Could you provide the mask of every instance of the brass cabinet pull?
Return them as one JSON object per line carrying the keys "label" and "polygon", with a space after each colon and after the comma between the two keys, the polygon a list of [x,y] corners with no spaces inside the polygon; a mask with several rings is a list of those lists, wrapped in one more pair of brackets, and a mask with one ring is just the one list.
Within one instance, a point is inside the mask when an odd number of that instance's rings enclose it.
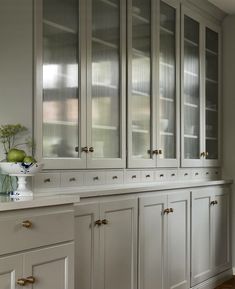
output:
{"label": "brass cabinet pull", "polygon": [[163,176],[164,178],[164,174],[160,174],[161,179]]}
{"label": "brass cabinet pull", "polygon": [[50,183],[51,181],[51,179],[50,178],[46,178],[45,180],[44,178],[44,183]]}
{"label": "brass cabinet pull", "polygon": [[94,181],[98,181],[99,179],[99,177],[97,176],[93,178]]}
{"label": "brass cabinet pull", "polygon": [[26,278],[26,281],[31,284],[33,284],[37,281],[36,280],[33,276],[30,276]]}
{"label": "brass cabinet pull", "polygon": [[102,225],[102,221],[101,220],[97,220],[96,222],[95,220],[95,225],[97,226],[101,226]]}
{"label": "brass cabinet pull", "polygon": [[25,221],[24,222],[23,220],[22,225],[24,228],[28,228],[28,229],[32,227],[32,225],[33,225],[31,221],[27,220]]}
{"label": "brass cabinet pull", "polygon": [[117,176],[113,176],[112,179],[115,180],[113,179],[118,179],[118,177]]}
{"label": "brass cabinet pull", "polygon": [[209,156],[209,152],[205,152],[205,156],[208,157]]}
{"label": "brass cabinet pull", "polygon": [[188,176],[188,173],[185,173],[184,176]]}
{"label": "brass cabinet pull", "polygon": [[132,175],[132,179],[136,179],[138,177],[136,175]]}
{"label": "brass cabinet pull", "polygon": [[218,203],[217,199],[216,201],[215,199],[214,204],[217,205]]}
{"label": "brass cabinet pull", "polygon": [[158,155],[159,153],[159,151],[157,150],[153,150],[152,152],[153,156],[154,154]]}
{"label": "brass cabinet pull", "polygon": [[175,212],[174,211],[174,209],[172,208],[168,208],[164,210],[164,214],[167,214]]}
{"label": "brass cabinet pull", "polygon": [[107,219],[103,219],[102,222],[103,225],[107,225],[108,224],[108,220]]}
{"label": "brass cabinet pull", "polygon": [[76,178],[72,177],[74,178],[70,178],[69,181],[72,182],[76,181]]}
{"label": "brass cabinet pull", "polygon": [[150,174],[148,174],[147,173],[146,178],[150,178]]}
{"label": "brass cabinet pull", "polygon": [[218,204],[218,201],[216,199],[215,201],[211,201],[210,205],[214,205],[213,206]]}
{"label": "brass cabinet pull", "polygon": [[163,154],[163,150],[161,149],[159,149],[158,154],[161,155]]}
{"label": "brass cabinet pull", "polygon": [[93,153],[94,152],[94,148],[92,147],[91,147],[88,149],[90,150],[88,151]]}
{"label": "brass cabinet pull", "polygon": [[200,156],[203,157],[207,156],[206,155],[206,153],[205,152],[201,152]]}
{"label": "brass cabinet pull", "polygon": [[81,151],[87,153],[89,152],[89,150],[87,146],[86,147],[82,147]]}
{"label": "brass cabinet pull", "polygon": [[16,285],[22,286],[26,286],[28,281],[26,279],[22,278],[18,279],[16,283],[18,284]]}
{"label": "brass cabinet pull", "polygon": [[79,147],[77,145],[75,148],[75,152],[79,152]]}

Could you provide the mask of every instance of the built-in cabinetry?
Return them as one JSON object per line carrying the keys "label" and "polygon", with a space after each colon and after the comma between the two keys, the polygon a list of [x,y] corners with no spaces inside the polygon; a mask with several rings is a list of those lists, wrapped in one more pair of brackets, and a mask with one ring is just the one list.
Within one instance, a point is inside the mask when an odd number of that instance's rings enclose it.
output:
{"label": "built-in cabinetry", "polygon": [[191,234],[192,245],[191,268],[192,273],[191,284],[193,286],[231,267],[230,250],[230,196],[228,188],[224,188],[212,187],[213,188],[195,189],[192,193],[192,227]]}
{"label": "built-in cabinetry", "polygon": [[[80,0],[58,1],[40,0],[35,4],[36,32],[36,88],[35,92],[36,100],[35,116],[37,140],[37,158],[45,162],[45,168],[53,169],[149,167],[179,167],[181,158],[181,166],[218,166],[219,155],[219,135],[220,55],[220,33],[219,22],[211,17],[209,22],[204,12],[199,15],[198,9],[186,2],[182,4],[180,0]],[[180,99],[182,104],[181,111],[179,105]],[[182,148],[180,149],[180,131]],[[126,107],[128,118],[126,122]],[[180,130],[180,115],[182,124]]]}
{"label": "built-in cabinetry", "polygon": [[182,100],[182,105],[181,109],[182,115],[182,166],[214,166],[219,165],[220,153],[219,141],[220,133],[219,126],[220,114],[220,68],[221,70],[220,61],[221,52],[220,45],[220,27],[214,23],[210,22],[190,9],[183,6],[182,11],[181,25],[182,29],[182,40],[181,44],[182,66],[181,70],[182,88],[181,94]]}
{"label": "built-in cabinetry", "polygon": [[137,199],[124,197],[115,199],[116,197],[98,201],[78,204],[75,210],[75,231],[76,229],[75,263],[76,289],[100,289],[104,288],[117,289],[124,288],[133,289],[137,289]]}
{"label": "built-in cabinetry", "polygon": [[0,280],[1,288],[10,288],[14,289],[26,286],[30,288],[41,289],[49,288],[52,289],[74,289],[74,230],[73,226],[74,222],[72,207],[61,206],[63,207],[57,207],[30,209],[8,212],[0,212],[1,217],[0,226],[2,234],[0,244]]}
{"label": "built-in cabinetry", "polygon": [[[137,288],[137,283],[139,289],[150,289],[154,288],[163,289],[189,289],[200,284],[200,288],[214,288],[224,272],[229,276],[231,267],[230,253],[230,223],[229,219],[230,213],[229,207],[230,189],[226,186],[209,186],[201,188],[170,190],[163,192],[146,192],[131,197],[123,196],[84,200],[76,206],[75,218],[76,242],[75,270],[76,280],[76,289],[91,289],[100,288],[118,289],[122,288],[129,289]],[[137,255],[138,257],[138,275],[137,272]]]}

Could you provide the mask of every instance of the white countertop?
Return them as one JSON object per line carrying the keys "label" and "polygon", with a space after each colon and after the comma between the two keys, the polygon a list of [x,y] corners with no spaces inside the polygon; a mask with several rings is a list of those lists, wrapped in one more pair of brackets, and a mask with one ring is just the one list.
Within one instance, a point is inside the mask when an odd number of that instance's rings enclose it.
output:
{"label": "white countertop", "polygon": [[0,195],[0,212],[5,211],[13,210],[26,209],[40,207],[54,206],[61,205],[71,204],[75,203],[80,202],[80,196],[76,194],[70,195],[54,195],[56,194],[49,196],[45,196],[23,197],[13,198],[6,196]]}
{"label": "white countertop", "polygon": [[82,198],[94,197],[103,196],[128,194],[137,193],[159,191],[177,189],[191,188],[209,186],[214,186],[227,184],[231,184],[234,182],[230,180],[217,180],[213,181],[201,180],[195,180],[191,181],[190,180],[186,181],[157,182],[147,183],[138,183],[126,184],[112,185],[88,186],[84,186],[79,188],[77,187],[63,188],[43,189],[34,191],[38,196],[58,194],[66,195],[67,194],[73,195],[78,195]]}

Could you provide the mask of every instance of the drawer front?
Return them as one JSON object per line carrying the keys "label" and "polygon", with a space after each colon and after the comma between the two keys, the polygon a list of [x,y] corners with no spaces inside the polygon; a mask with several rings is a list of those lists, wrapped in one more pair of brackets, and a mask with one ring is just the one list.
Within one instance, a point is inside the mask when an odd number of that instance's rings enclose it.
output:
{"label": "drawer front", "polygon": [[36,188],[53,188],[60,187],[60,173],[41,173],[36,175],[33,180],[34,186]]}
{"label": "drawer front", "polygon": [[155,174],[155,181],[167,181],[167,172],[165,171],[157,171]]}
{"label": "drawer front", "polygon": [[74,234],[73,230],[74,224],[74,220],[73,211],[64,211],[53,213],[47,210],[42,213],[35,214],[31,211],[28,215],[27,212],[16,214],[10,215],[6,217],[2,213],[0,216],[0,229],[1,233],[0,244],[0,255],[45,246],[73,240],[74,238]]}
{"label": "drawer front", "polygon": [[123,171],[110,171],[106,173],[106,183],[109,184],[123,184]]}
{"label": "drawer front", "polygon": [[134,171],[126,171],[126,182],[129,183],[140,183],[141,181],[141,175],[140,171],[136,171],[132,170]]}
{"label": "drawer front", "polygon": [[153,182],[154,180],[154,171],[142,171],[141,174],[141,182]]}
{"label": "drawer front", "polygon": [[176,170],[169,170],[167,173],[167,180],[172,181],[177,181],[178,177],[178,171]]}
{"label": "drawer front", "polygon": [[192,174],[191,170],[181,170],[183,169],[179,170],[178,175],[179,176],[179,180],[183,181],[184,180],[191,180],[192,178]]}
{"label": "drawer front", "polygon": [[86,172],[85,175],[85,185],[104,185],[105,183],[105,172],[97,172],[99,171],[95,172],[96,171],[92,172]]}
{"label": "drawer front", "polygon": [[81,172],[70,172],[66,173],[62,173],[61,176],[61,187],[78,187],[84,185],[84,174]]}

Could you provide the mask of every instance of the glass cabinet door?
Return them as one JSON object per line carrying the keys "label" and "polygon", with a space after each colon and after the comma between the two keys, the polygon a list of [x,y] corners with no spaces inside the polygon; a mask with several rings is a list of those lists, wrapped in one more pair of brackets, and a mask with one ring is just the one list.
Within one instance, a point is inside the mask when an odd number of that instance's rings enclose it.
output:
{"label": "glass cabinet door", "polygon": [[88,167],[125,167],[125,161],[124,156],[125,152],[124,116],[125,114],[124,101],[125,91],[122,79],[125,75],[123,70],[125,54],[125,44],[122,40],[126,39],[122,29],[126,25],[123,19],[125,12],[125,1],[115,0],[90,0],[88,3],[88,12],[90,16],[87,24],[90,32],[90,37],[88,37],[88,84],[87,88],[88,106],[88,138],[87,142],[90,148],[88,155]]}
{"label": "glass cabinet door", "polygon": [[192,165],[200,165],[201,142],[201,116],[200,111],[202,103],[201,103],[200,62],[200,23],[184,14],[183,45],[183,67],[182,77],[183,81],[182,88],[182,99],[183,121],[182,133],[183,147],[182,154],[183,152],[183,165],[189,166]]}
{"label": "glass cabinet door", "polygon": [[207,160],[217,160],[219,157],[219,142],[218,144],[219,136],[218,124],[219,122],[219,113],[218,115],[219,107],[219,37],[218,32],[215,32],[208,28],[207,27],[205,31],[206,35],[206,49],[205,58],[206,64],[205,71],[206,69],[205,78],[205,93],[206,97],[205,102],[205,142],[206,146],[205,155]]}
{"label": "glass cabinet door", "polygon": [[85,159],[80,166],[78,161],[81,157],[81,118],[80,109],[81,105],[79,73],[80,68],[79,45],[79,4],[78,0],[69,0],[65,1],[55,0],[43,0],[37,2],[39,13],[41,10],[41,17],[40,22],[42,30],[38,40],[42,49],[41,56],[41,72],[40,72],[42,92],[42,130],[41,128],[42,150],[41,154],[46,164],[52,160],[52,168],[67,168],[83,166],[85,166]]}
{"label": "glass cabinet door", "polygon": [[152,152],[154,147],[153,142],[152,104],[153,102],[152,80],[153,74],[152,65],[151,26],[152,18],[151,16],[152,0],[133,0],[128,2],[128,9],[129,13],[128,24],[128,69],[128,97],[129,137],[128,146],[129,144],[129,152],[128,167],[136,167],[155,166],[155,159]]}
{"label": "glass cabinet door", "polygon": [[158,162],[159,163],[171,166],[177,165],[177,156],[178,158],[177,150],[178,146],[177,139],[177,126],[178,112],[177,108],[178,100],[178,95],[179,79],[176,73],[179,72],[179,64],[176,57],[179,52],[178,47],[178,40],[177,36],[178,28],[177,15],[179,6],[173,7],[162,1],[160,3],[160,42],[159,75],[160,79],[159,84],[159,110],[160,124],[158,122],[160,134],[158,138],[159,157]]}

